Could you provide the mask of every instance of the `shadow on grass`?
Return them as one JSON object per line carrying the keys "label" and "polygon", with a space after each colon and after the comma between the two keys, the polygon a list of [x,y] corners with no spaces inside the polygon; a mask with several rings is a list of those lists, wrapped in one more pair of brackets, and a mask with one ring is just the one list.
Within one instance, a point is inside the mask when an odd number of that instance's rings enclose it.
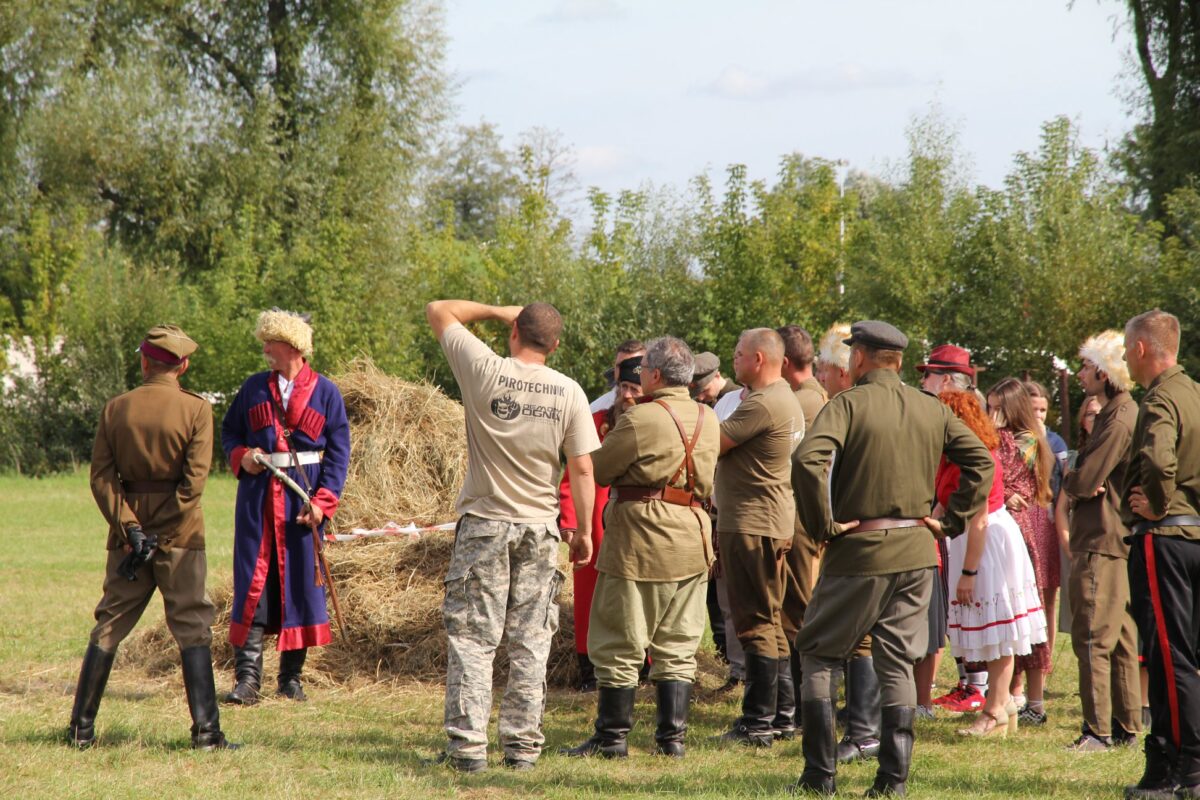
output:
{"label": "shadow on grass", "polygon": [[65,754],[101,753],[106,750],[135,745],[141,748],[172,752],[191,750],[191,739],[186,727],[182,728],[182,735],[169,738],[162,738],[149,736],[125,725],[104,726],[98,723],[96,745],[87,749],[80,749],[71,744],[68,739],[69,726],[65,723],[55,728],[40,728],[21,735],[0,739],[4,744],[26,744],[38,746],[60,746]]}

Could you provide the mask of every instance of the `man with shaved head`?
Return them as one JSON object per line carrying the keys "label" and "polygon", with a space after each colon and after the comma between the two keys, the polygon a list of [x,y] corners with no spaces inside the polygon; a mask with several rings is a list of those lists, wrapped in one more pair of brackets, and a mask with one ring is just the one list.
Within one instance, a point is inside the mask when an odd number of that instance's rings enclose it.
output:
{"label": "man with shaved head", "polygon": [[736,380],[748,390],[737,410],[721,424],[721,450],[716,483],[717,529],[723,572],[728,585],[735,631],[745,653],[745,684],[741,716],[721,739],[756,746],[771,746],[776,735],[794,735],[796,702],[789,661],[790,647],[782,625],[785,559],[793,538],[795,505],[790,487],[791,455],[804,431],[803,409],[782,373],[785,351],[783,338],[773,329],[759,328],[743,332],[736,346],[733,363]]}

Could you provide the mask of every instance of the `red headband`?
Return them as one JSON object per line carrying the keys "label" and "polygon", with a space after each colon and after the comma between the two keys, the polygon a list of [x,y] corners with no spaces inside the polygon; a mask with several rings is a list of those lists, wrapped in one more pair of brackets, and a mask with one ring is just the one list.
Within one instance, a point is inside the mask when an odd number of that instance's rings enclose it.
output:
{"label": "red headband", "polygon": [[184,357],[179,357],[172,353],[164,349],[151,344],[148,340],[144,340],[140,345],[139,349],[145,356],[170,366],[175,366],[180,364],[184,361]]}

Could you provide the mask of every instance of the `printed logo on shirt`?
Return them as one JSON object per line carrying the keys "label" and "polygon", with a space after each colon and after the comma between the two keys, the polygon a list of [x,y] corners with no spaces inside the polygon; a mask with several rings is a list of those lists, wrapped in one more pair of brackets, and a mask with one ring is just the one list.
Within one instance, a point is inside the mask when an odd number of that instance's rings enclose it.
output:
{"label": "printed logo on shirt", "polygon": [[510,420],[514,419],[520,415],[522,410],[521,404],[512,399],[510,395],[506,394],[498,398],[493,399],[490,405],[492,413],[501,420]]}

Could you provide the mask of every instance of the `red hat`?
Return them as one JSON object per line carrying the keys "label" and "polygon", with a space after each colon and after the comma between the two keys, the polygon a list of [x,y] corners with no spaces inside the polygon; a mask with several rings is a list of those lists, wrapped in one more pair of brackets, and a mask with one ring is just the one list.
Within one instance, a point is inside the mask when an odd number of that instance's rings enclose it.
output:
{"label": "red hat", "polygon": [[977,369],[970,364],[970,352],[963,348],[948,344],[938,346],[933,349],[927,362],[916,366],[917,371],[923,372],[927,369],[932,369],[944,372],[957,372],[974,377]]}

